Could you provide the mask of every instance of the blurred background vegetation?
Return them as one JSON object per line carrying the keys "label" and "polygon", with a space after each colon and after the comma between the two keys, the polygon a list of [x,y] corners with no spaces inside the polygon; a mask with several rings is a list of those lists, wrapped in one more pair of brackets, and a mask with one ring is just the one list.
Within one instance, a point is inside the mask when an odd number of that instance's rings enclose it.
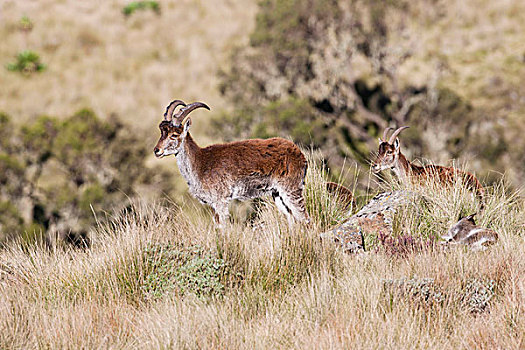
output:
{"label": "blurred background vegetation", "polygon": [[0,148],[0,224],[6,240],[21,233],[24,240],[33,240],[45,236],[48,240],[60,237],[77,246],[89,245],[88,229],[99,220],[104,220],[113,213],[129,207],[129,198],[146,189],[157,197],[170,191],[169,174],[164,170],[150,168],[144,165],[150,150],[143,141],[144,137],[116,119],[111,117],[106,122],[96,117],[92,110],[82,110],[63,120],[46,116],[38,117],[29,124],[15,125],[6,114],[1,114],[0,119],[2,134]]}
{"label": "blurred background vegetation", "polygon": [[[450,165],[452,159],[458,159],[479,175],[489,184],[506,172],[515,186],[522,184],[525,173],[525,144],[517,135],[525,131],[525,64],[524,25],[518,22],[525,5],[517,1],[503,1],[496,4],[481,0],[462,2],[429,0],[409,1],[356,0],[348,1],[324,0],[269,0],[260,2],[255,25],[248,44],[237,48],[231,56],[231,64],[221,71],[221,93],[235,105],[235,111],[216,118],[214,122],[225,138],[283,136],[321,149],[333,171],[340,168],[345,158],[366,166],[377,147],[377,139],[386,127],[411,126],[402,136],[403,148],[410,158],[419,157]],[[361,189],[369,184],[363,179],[358,179]],[[365,170],[361,177],[368,177]]]}
{"label": "blurred background vegetation", "polygon": [[78,2],[73,0],[3,1],[0,5],[0,197],[0,240],[16,237],[31,238],[58,235],[78,245],[87,244],[89,228],[96,222],[126,208],[135,195],[153,200],[167,196],[180,203],[187,189],[173,161],[154,161],[151,150],[159,135],[157,126],[166,104],[175,98],[204,101],[213,107],[212,113],[195,112],[194,132],[201,145],[250,137],[284,136],[306,146],[320,149],[335,178],[339,176],[343,162],[358,164],[362,172],[342,181],[357,184],[358,193],[370,186],[368,164],[377,146],[377,139],[386,127],[411,126],[402,136],[402,147],[407,156],[449,165],[455,158],[489,185],[505,173],[514,188],[522,187],[525,176],[525,23],[525,3],[519,0],[487,1],[418,0],[414,1],[354,0],[218,0],[209,5],[199,0]]}

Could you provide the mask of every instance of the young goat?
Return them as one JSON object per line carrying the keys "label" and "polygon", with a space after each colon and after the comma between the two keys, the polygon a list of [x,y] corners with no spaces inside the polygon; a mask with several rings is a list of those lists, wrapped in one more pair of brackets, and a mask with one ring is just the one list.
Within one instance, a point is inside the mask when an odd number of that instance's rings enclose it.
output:
{"label": "young goat", "polygon": [[392,128],[387,128],[384,132],[383,139],[379,138],[379,149],[378,154],[373,166],[373,171],[377,173],[383,170],[391,169],[402,182],[408,179],[414,182],[422,182],[430,180],[435,180],[443,184],[450,185],[454,184],[456,180],[460,179],[467,188],[475,193],[480,202],[480,211],[484,206],[484,189],[478,180],[473,174],[451,167],[447,167],[435,165],[418,166],[410,162],[400,151],[400,143],[398,137],[399,133],[408,127],[404,126],[394,131],[389,140],[386,142],[388,131]]}
{"label": "young goat", "polygon": [[462,244],[468,246],[473,250],[485,250],[487,246],[494,244],[498,239],[498,234],[494,231],[477,226],[474,220],[475,213],[464,218],[460,218],[458,222],[449,229],[448,234],[442,237],[444,240],[443,244]]}
{"label": "young goat", "polygon": [[[188,184],[190,193],[202,203],[210,205],[215,210],[215,219],[221,225],[227,224],[229,214],[229,203],[235,199],[245,200],[271,194],[279,210],[285,214],[290,224],[295,220],[306,223],[309,219],[305,209],[303,194],[304,180],[307,169],[307,161],[300,149],[292,142],[281,138],[253,139],[213,145],[203,148],[197,145],[188,131],[191,125],[189,113],[198,108],[210,109],[205,103],[197,102],[186,105],[183,101],[175,100],[170,103],[159,126],[161,135],[153,153],[159,158],[174,154],[180,171]],[[173,116],[175,109],[180,105],[184,106]]]}

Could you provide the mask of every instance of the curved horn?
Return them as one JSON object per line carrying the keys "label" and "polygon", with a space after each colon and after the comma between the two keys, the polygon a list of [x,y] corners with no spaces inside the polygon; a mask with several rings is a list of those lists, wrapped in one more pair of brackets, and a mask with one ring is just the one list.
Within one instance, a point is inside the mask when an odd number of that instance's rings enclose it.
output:
{"label": "curved horn", "polygon": [[194,102],[184,107],[178,112],[176,116],[176,120],[179,121],[178,125],[183,125],[188,118],[189,113],[198,108],[204,108],[208,110],[210,110],[210,108],[205,104],[201,102]]}
{"label": "curved horn", "polygon": [[169,121],[171,121],[173,116],[173,113],[176,107],[180,105],[186,106],[186,105],[183,101],[179,100],[173,100],[166,108],[166,110],[164,114],[164,120]]}
{"label": "curved horn", "polygon": [[394,131],[390,138],[388,142],[391,144],[392,144],[400,133],[405,129],[410,128],[407,126],[403,126]]}
{"label": "curved horn", "polygon": [[386,141],[387,139],[388,132],[394,128],[389,127],[385,129],[383,134],[382,141]]}

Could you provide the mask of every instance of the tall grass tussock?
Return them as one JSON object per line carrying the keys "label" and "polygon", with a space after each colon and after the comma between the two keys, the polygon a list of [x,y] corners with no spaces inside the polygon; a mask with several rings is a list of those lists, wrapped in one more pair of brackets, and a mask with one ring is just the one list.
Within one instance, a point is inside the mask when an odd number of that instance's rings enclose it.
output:
{"label": "tall grass tussock", "polygon": [[[479,216],[479,223],[498,232],[501,240],[486,251],[476,253],[462,248],[441,250],[438,239],[460,215],[475,211],[475,202],[471,194],[458,186],[446,189],[438,187],[409,188],[422,194],[422,203],[404,208],[394,222],[394,236],[408,236],[433,242],[398,254],[384,245],[378,237],[368,237],[373,244],[365,254],[345,255],[334,245],[319,240],[319,234],[344,220],[348,215],[340,202],[326,192],[327,173],[310,156],[305,195],[312,225],[290,227],[271,201],[259,202],[257,215],[248,222],[236,220],[224,230],[215,229],[210,213],[187,206],[181,208],[137,201],[132,209],[95,228],[92,247],[86,250],[21,245],[15,242],[0,252],[0,348],[313,348],[426,348],[446,349],[469,348],[523,348],[525,341],[525,249],[524,202],[517,195],[508,193],[503,182],[488,190],[486,208]],[[401,185],[390,182],[389,187],[406,189]]]}

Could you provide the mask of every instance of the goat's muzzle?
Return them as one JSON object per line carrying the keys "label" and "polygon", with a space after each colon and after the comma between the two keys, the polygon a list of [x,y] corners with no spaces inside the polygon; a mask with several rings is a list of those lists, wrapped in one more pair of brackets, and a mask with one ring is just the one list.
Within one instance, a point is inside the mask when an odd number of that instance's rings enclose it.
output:
{"label": "goat's muzzle", "polygon": [[161,158],[162,157],[164,152],[163,150],[156,147],[154,149],[154,153],[157,158]]}

